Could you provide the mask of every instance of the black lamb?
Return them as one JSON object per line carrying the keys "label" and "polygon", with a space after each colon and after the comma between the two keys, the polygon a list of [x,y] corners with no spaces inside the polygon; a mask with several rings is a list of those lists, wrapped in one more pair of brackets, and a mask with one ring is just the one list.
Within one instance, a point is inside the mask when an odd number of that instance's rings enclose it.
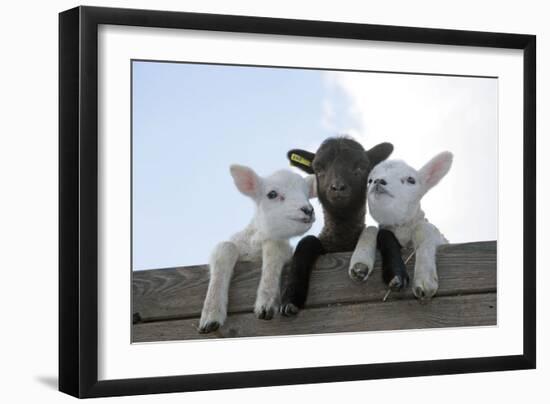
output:
{"label": "black lamb", "polygon": [[[354,250],[365,226],[367,181],[369,173],[374,166],[388,157],[394,149],[391,143],[380,143],[366,152],[360,143],[348,137],[334,137],[326,139],[315,153],[297,149],[287,152],[291,164],[310,174],[315,174],[316,178],[318,197],[323,209],[324,217],[324,226],[318,237],[311,235],[302,238],[296,248],[293,256],[288,280],[281,305],[281,313],[286,316],[296,315],[306,302],[311,271],[317,259],[321,254]],[[406,273],[400,254],[401,247],[392,232],[381,230],[378,235],[378,247],[383,257],[383,271],[387,273],[398,273],[406,277]]]}

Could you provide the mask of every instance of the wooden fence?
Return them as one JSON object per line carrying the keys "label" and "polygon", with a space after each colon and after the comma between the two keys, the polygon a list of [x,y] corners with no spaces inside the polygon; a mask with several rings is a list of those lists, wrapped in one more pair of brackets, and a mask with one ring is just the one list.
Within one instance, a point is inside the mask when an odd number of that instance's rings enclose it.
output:
{"label": "wooden fence", "polygon": [[[181,340],[208,338],[246,337],[386,330],[495,325],[497,317],[496,292],[496,241],[443,245],[438,250],[437,261],[439,277],[439,289],[437,295],[427,303],[421,304],[414,297],[409,286],[404,292],[392,293],[386,302],[381,302],[386,291],[381,278],[379,258],[374,272],[365,284],[357,283],[349,279],[347,271],[351,253],[328,254],[320,257],[313,271],[307,305],[296,317],[288,318],[278,315],[274,319],[267,321],[257,319],[252,312],[260,274],[260,266],[249,263],[239,263],[235,270],[229,293],[229,314],[225,324],[217,331],[208,335],[199,334],[197,330],[203,301],[208,283],[208,266],[197,266],[133,272],[132,290],[133,324],[132,341],[138,342]],[[411,281],[413,277],[414,256],[407,265]],[[403,250],[403,256],[407,257],[411,251]]]}

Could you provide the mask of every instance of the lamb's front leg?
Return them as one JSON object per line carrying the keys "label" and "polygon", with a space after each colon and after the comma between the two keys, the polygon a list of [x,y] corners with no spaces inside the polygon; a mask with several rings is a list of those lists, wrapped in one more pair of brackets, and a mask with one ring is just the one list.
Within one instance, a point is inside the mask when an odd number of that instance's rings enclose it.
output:
{"label": "lamb's front leg", "polygon": [[271,320],[279,308],[280,300],[280,287],[282,271],[285,264],[291,258],[291,250],[287,241],[275,240],[268,240],[262,244],[262,272],[255,305],[254,311],[258,319]]}
{"label": "lamb's front leg", "polygon": [[413,242],[416,248],[415,270],[413,284],[413,292],[416,297],[422,300],[432,298],[436,293],[438,289],[438,277],[436,265],[436,259],[437,247],[442,244],[446,243],[446,241],[437,228],[431,223],[425,222],[415,228],[413,235]]}
{"label": "lamb's front leg", "polygon": [[231,242],[222,242],[216,246],[211,256],[209,267],[210,267],[210,277],[208,289],[202,311],[199,327],[199,333],[208,333],[217,330],[225,321],[227,314],[228,291],[235,264],[236,264],[239,254],[237,246]]}
{"label": "lamb's front leg", "polygon": [[386,229],[380,229],[378,233],[377,242],[382,258],[382,274],[384,282],[386,283],[391,290],[400,290],[407,287],[409,283],[409,279],[406,268],[401,255],[401,245],[393,233]]}
{"label": "lamb's front leg", "polygon": [[413,292],[415,296],[421,300],[432,298],[436,293],[438,288],[438,278],[436,266],[436,244],[425,241],[416,248],[416,258],[413,285]]}
{"label": "lamb's front leg", "polygon": [[358,241],[355,249],[350,260],[349,275],[351,279],[364,282],[368,279],[373,270],[376,256],[377,237],[378,229],[372,225],[364,229]]}
{"label": "lamb's front leg", "polygon": [[296,247],[292,258],[290,270],[282,299],[281,312],[284,316],[295,316],[304,306],[307,298],[311,273],[315,263],[319,256],[325,253],[322,243],[316,236],[308,235],[300,240]]}

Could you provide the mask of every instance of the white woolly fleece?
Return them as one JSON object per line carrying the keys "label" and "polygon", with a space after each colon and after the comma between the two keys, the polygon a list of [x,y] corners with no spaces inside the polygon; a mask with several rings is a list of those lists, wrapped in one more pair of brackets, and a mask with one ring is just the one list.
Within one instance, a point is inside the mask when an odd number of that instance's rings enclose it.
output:
{"label": "white woolly fleece", "polygon": [[[387,160],[374,167],[369,176],[367,193],[368,207],[371,215],[378,223],[380,228],[388,229],[393,232],[402,247],[413,247],[416,251],[416,259],[413,291],[417,297],[432,297],[437,290],[438,286],[435,258],[437,246],[448,242],[435,225],[428,222],[421,207],[421,198],[447,174],[451,167],[453,156],[449,151],[438,154],[418,171],[399,160]],[[372,270],[376,249],[376,239],[373,235],[373,230],[370,226],[365,231],[358,243],[350,264],[351,268],[358,263],[362,263]]]}
{"label": "white woolly fleece", "polygon": [[[280,170],[267,177],[260,177],[250,168],[238,165],[231,165],[230,171],[238,190],[256,203],[256,212],[250,223],[242,230],[234,234],[229,241],[219,243],[213,251],[210,261],[210,280],[207,294],[204,304],[199,327],[204,332],[213,331],[224,323],[227,313],[228,290],[234,267],[237,261],[249,261],[262,262],[262,273],[254,311],[258,317],[268,319],[277,311],[280,303],[280,279],[283,267],[291,258],[292,254],[289,238],[303,234],[311,228],[315,218],[309,199],[316,196],[314,176],[303,177],[288,170]],[[311,209],[311,214],[305,213]]]}

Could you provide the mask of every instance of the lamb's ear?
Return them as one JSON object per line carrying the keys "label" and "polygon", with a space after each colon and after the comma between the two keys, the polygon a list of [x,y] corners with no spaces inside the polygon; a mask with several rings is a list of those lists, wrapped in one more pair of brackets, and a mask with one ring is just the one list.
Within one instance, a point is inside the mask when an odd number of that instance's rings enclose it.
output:
{"label": "lamb's ear", "polygon": [[261,188],[261,178],[250,168],[245,166],[237,165],[230,165],[230,172],[234,180],[236,186],[240,192],[254,199],[260,194]]}
{"label": "lamb's ear", "polygon": [[447,174],[451,167],[453,157],[452,153],[446,151],[439,154],[434,157],[419,170],[419,177],[421,181],[425,193],[434,186]]}
{"label": "lamb's ear", "polygon": [[367,157],[368,157],[372,167],[376,166],[379,163],[389,157],[393,150],[393,144],[385,142],[377,145],[366,151]]}
{"label": "lamb's ear", "polygon": [[309,174],[313,174],[314,172],[312,167],[312,163],[315,156],[315,154],[304,150],[298,149],[291,149],[287,154],[290,164],[294,166],[299,168],[305,172]]}
{"label": "lamb's ear", "polygon": [[309,175],[305,178],[306,184],[307,182],[309,192],[308,197],[308,199],[315,198],[317,197],[317,188],[316,179],[315,175]]}

